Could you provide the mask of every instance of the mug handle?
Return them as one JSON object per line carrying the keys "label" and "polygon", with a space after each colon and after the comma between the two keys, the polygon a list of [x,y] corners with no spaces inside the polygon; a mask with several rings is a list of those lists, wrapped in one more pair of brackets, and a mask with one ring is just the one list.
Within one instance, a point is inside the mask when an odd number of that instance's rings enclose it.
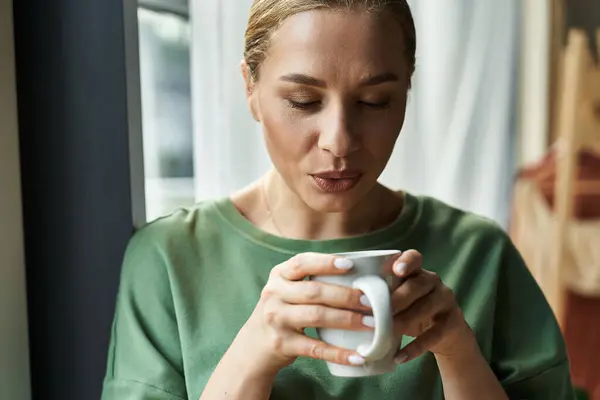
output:
{"label": "mug handle", "polygon": [[380,359],[386,356],[393,345],[394,339],[393,324],[390,299],[390,294],[388,285],[384,279],[375,275],[358,277],[353,283],[353,287],[362,291],[370,302],[372,309],[375,322],[373,343],[360,345],[356,351],[368,361],[372,361]]}

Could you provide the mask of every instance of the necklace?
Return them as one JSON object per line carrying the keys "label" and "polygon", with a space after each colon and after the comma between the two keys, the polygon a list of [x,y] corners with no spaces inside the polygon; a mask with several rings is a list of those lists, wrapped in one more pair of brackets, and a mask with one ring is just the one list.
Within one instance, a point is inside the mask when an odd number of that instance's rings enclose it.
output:
{"label": "necklace", "polygon": [[[275,219],[270,206],[267,195],[266,190],[266,181],[264,178],[261,183],[261,192],[269,218],[271,221],[278,234],[283,237],[287,237],[285,235],[279,227]],[[373,231],[381,214],[382,207],[378,207],[378,211],[374,220],[369,227],[365,234]]]}
{"label": "necklace", "polygon": [[277,232],[280,236],[285,236],[281,230],[278,226],[273,216],[266,192],[266,179],[263,179],[261,183],[261,191],[263,199],[264,202],[266,207],[269,218],[272,222]]}

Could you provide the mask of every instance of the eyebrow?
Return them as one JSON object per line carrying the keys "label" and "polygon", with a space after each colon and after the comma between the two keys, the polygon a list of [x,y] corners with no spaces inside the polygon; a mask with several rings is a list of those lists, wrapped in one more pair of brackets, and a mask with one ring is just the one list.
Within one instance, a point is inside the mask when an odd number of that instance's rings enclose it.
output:
{"label": "eyebrow", "polygon": [[[297,73],[293,73],[285,75],[280,78],[282,81],[294,83],[302,85],[313,86],[322,88],[326,87],[325,81],[306,75]],[[360,82],[359,86],[373,86],[388,82],[394,82],[399,80],[398,76],[393,73],[384,73],[376,76],[369,77],[361,82]]]}
{"label": "eyebrow", "polygon": [[288,74],[281,77],[280,80],[287,82],[295,83],[297,84],[311,86],[320,87],[322,88],[326,86],[326,83],[322,80],[306,75],[297,73],[291,73],[293,74]]}
{"label": "eyebrow", "polygon": [[382,74],[367,78],[365,81],[361,82],[360,86],[372,86],[377,85],[388,82],[394,82],[399,81],[399,79],[397,75],[393,73],[386,73]]}

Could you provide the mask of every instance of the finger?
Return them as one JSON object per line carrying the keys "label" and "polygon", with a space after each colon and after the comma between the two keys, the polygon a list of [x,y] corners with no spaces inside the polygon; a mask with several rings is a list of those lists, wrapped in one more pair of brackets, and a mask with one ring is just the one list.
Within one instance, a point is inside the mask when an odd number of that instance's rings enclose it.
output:
{"label": "finger", "polygon": [[374,326],[374,317],[347,310],[343,310],[317,305],[288,305],[280,314],[280,320],[283,327],[292,328],[299,331],[305,328],[323,328],[338,329],[358,331],[365,331],[372,330]]}
{"label": "finger", "polygon": [[442,339],[446,325],[449,319],[449,314],[438,319],[437,323],[399,351],[393,360],[398,364],[402,364],[413,360],[426,352],[431,348],[432,348]]}
{"label": "finger", "polygon": [[433,323],[436,317],[452,309],[453,306],[452,293],[448,288],[442,285],[438,285],[430,294],[418,300],[409,308],[405,311],[394,316],[394,327],[396,332],[405,334],[410,336],[417,337],[423,334]]}
{"label": "finger", "polygon": [[280,290],[279,296],[282,301],[291,304],[317,304],[339,309],[354,310],[359,310],[366,311],[371,309],[364,300],[364,296],[360,290],[342,286],[313,281],[307,281],[291,282],[284,279],[277,290]]}
{"label": "finger", "polygon": [[388,275],[393,273],[393,269],[395,265],[398,260],[402,255],[402,251],[398,251],[398,253],[393,255],[386,259],[383,265],[382,270],[385,275]]}
{"label": "finger", "polygon": [[422,268],[422,255],[418,251],[414,250],[409,250],[402,253],[401,255],[396,261],[393,266],[393,270],[396,275],[401,278],[406,278],[410,276],[419,272]]}
{"label": "finger", "polygon": [[345,258],[329,254],[309,253],[303,253],[297,255],[275,268],[274,272],[285,279],[293,281],[298,281],[312,275],[338,275],[343,274],[353,267],[353,262]]}
{"label": "finger", "polygon": [[288,340],[287,346],[292,356],[302,356],[343,365],[355,365],[353,366],[363,365],[365,362],[364,358],[354,351],[333,346],[321,341],[300,334],[292,337]]}
{"label": "finger", "polygon": [[431,274],[427,271],[421,270],[421,272],[405,280],[392,294],[391,298],[392,308],[395,315],[406,310],[420,299],[430,294],[435,288],[439,281],[431,276]]}

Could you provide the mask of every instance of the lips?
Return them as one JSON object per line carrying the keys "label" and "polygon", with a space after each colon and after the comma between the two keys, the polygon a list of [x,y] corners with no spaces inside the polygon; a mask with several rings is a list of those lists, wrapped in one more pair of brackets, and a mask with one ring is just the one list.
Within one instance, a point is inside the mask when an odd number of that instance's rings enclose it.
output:
{"label": "lips", "polygon": [[318,188],[323,191],[329,193],[336,193],[348,191],[357,185],[363,175],[359,172],[346,170],[341,170],[339,171],[329,171],[312,174],[311,177]]}
{"label": "lips", "polygon": [[313,176],[325,179],[353,179],[358,177],[362,174],[356,171],[346,170],[334,170],[328,171],[313,174]]}

